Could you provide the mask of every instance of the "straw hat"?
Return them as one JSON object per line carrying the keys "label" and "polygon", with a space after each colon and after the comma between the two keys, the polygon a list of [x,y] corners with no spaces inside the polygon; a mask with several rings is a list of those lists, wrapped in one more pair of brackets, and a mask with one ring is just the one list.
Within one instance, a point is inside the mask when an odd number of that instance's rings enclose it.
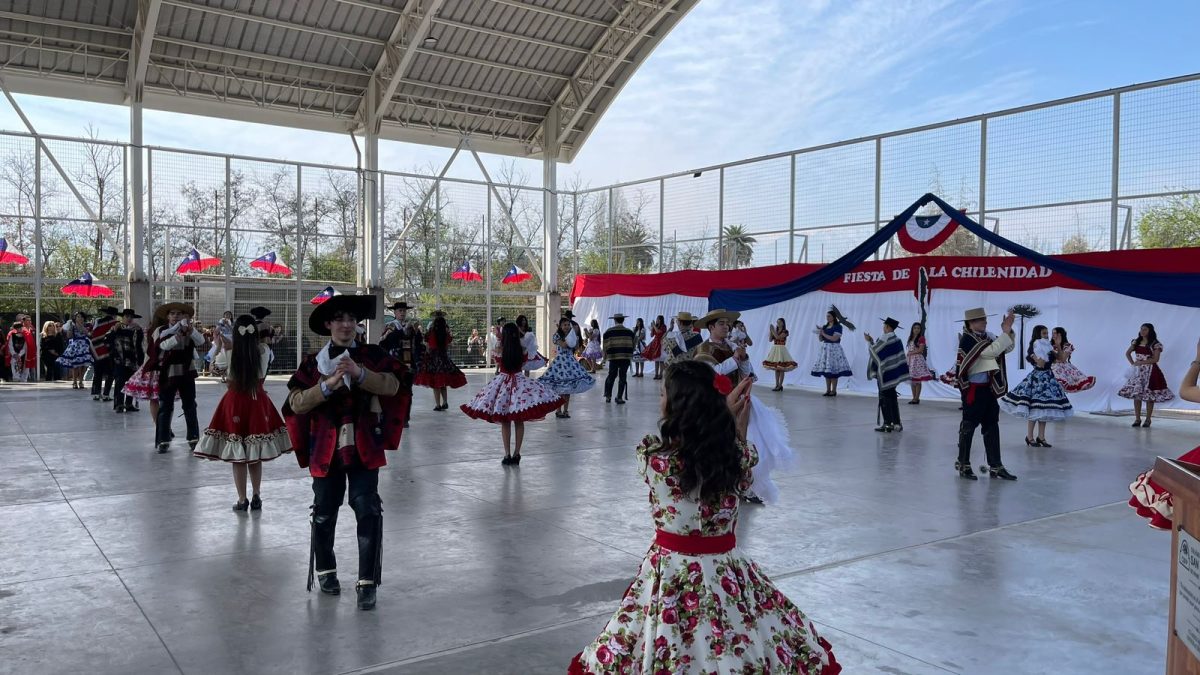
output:
{"label": "straw hat", "polygon": [[180,302],[171,302],[159,306],[155,310],[153,315],[155,320],[166,322],[168,314],[173,311],[177,311],[182,313],[189,317],[194,317],[195,313],[194,307],[188,304]]}
{"label": "straw hat", "polygon": [[705,316],[698,320],[699,325],[706,327],[717,321],[724,319],[731,324],[740,318],[740,312],[728,311],[724,309],[715,309],[708,312]]}
{"label": "straw hat", "polygon": [[965,311],[963,320],[967,322],[980,319],[984,319],[991,316],[996,316],[996,314],[987,314],[983,308],[973,308]]}

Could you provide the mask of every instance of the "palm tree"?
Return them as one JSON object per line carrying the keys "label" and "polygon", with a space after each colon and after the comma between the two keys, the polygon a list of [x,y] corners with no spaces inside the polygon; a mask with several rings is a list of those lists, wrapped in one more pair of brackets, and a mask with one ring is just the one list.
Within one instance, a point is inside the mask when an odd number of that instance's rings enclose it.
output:
{"label": "palm tree", "polygon": [[720,247],[720,258],[724,269],[737,269],[751,266],[754,252],[753,245],[758,241],[748,233],[746,227],[742,225],[730,225],[725,228]]}

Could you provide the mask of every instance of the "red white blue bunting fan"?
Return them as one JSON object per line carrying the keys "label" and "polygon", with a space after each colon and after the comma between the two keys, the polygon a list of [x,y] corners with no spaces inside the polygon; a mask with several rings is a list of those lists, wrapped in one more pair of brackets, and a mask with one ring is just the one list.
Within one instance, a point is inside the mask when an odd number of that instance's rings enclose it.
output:
{"label": "red white blue bunting fan", "polygon": [[905,250],[915,254],[927,254],[933,251],[947,240],[957,227],[957,221],[943,213],[938,215],[913,215],[900,227],[897,235],[901,244]]}

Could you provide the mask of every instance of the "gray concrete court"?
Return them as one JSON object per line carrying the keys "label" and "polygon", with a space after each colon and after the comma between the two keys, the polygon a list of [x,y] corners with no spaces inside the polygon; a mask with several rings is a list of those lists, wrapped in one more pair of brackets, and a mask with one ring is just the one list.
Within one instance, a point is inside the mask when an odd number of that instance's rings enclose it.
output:
{"label": "gray concrete court", "polygon": [[[631,448],[656,426],[657,382],[632,379],[630,406],[605,405],[599,390],[577,398],[569,421],[550,419],[530,426],[520,468],[501,467],[497,427],[468,419],[455,409],[435,414],[429,392],[419,390],[412,427],[380,476],[385,510],[384,577],[377,612],[358,612],[351,593],[337,598],[304,592],[311,482],[290,456],[266,465],[262,513],[234,514],[229,467],[191,458],[181,440],[168,455],[153,454],[149,414],[119,416],[67,385],[4,386],[0,397],[0,672],[9,673],[492,673],[562,673],[570,657],[603,625],[635,570],[653,532]],[[778,478],[785,498],[778,506],[744,509],[739,543],[822,628],[849,673],[1161,673],[1165,659],[1169,534],[1151,530],[1124,505],[1129,481],[1158,455],[1176,455],[1200,443],[1200,424],[1159,418],[1150,430],[1130,430],[1129,419],[1083,416],[1050,430],[1051,449],[1025,449],[1022,421],[1002,419],[1006,463],[1021,479],[1015,483],[960,481],[952,470],[958,413],[951,402],[901,406],[907,429],[893,436],[873,433],[875,399],[844,395],[831,399],[796,391],[774,394],[760,387],[758,395],[786,411],[800,462]],[[351,512],[344,509],[337,550],[344,563],[355,557]],[[200,404],[202,426],[222,393],[221,384],[203,383]],[[470,386],[451,395],[455,407],[484,381],[472,374]],[[269,386],[277,404],[283,399],[283,380]]]}

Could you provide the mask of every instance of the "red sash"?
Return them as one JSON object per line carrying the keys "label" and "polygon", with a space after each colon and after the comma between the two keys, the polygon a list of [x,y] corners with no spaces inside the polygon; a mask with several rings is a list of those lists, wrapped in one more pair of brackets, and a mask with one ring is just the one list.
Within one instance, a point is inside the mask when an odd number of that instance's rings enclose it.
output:
{"label": "red sash", "polygon": [[660,530],[656,530],[655,543],[662,548],[677,553],[688,555],[705,555],[726,553],[736,547],[736,537],[733,532],[723,535],[710,537],[691,535],[681,535]]}

